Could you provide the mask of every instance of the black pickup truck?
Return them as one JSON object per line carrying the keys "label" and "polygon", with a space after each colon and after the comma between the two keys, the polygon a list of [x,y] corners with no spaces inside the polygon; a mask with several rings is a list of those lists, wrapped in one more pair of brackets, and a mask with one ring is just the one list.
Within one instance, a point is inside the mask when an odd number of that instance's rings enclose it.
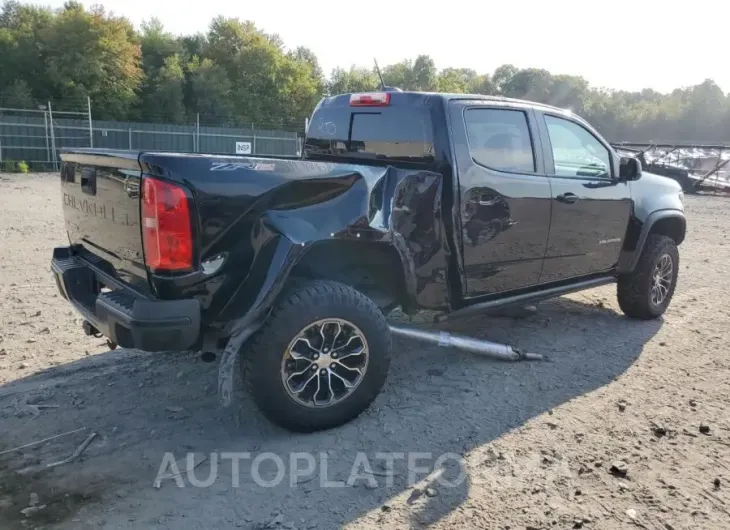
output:
{"label": "black pickup truck", "polygon": [[260,408],[272,420],[292,430],[316,430],[342,424],[365,410],[384,385],[390,362],[391,332],[385,316],[397,306],[410,315],[424,308],[454,315],[531,302],[616,281],[619,306],[628,317],[648,319],[661,316],[671,301],[679,269],[678,250],[686,231],[682,192],[675,181],[642,172],[637,159],[620,157],[589,124],[566,110],[519,100],[479,96],[388,91],[323,98],[312,114],[301,159],[79,149],[65,150],[60,177],[64,213],[70,246],[53,249],[52,269],[62,295],[83,315],[85,332],[107,336],[111,345],[152,351],[183,350],[224,353],[219,370],[230,375],[240,350],[245,384]]}

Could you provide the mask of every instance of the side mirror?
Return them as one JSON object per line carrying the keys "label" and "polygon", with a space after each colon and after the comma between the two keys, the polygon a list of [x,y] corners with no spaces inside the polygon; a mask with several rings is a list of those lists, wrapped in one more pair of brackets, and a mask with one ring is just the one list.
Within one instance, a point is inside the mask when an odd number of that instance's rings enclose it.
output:
{"label": "side mirror", "polygon": [[620,161],[619,180],[624,181],[631,181],[639,179],[642,173],[642,169],[641,162],[637,158],[631,157],[621,157]]}

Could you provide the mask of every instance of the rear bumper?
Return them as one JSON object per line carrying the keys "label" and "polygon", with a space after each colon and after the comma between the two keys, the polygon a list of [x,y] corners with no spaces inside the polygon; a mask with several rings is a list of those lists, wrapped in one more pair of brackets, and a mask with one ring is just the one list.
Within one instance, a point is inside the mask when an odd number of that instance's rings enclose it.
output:
{"label": "rear bumper", "polygon": [[[200,303],[196,300],[151,300],[129,288],[87,259],[73,254],[70,247],[54,248],[51,268],[61,295],[68,300],[83,317],[110,340],[123,347],[151,351],[187,350],[198,342],[200,334]],[[110,291],[102,292],[102,287],[108,287]]]}

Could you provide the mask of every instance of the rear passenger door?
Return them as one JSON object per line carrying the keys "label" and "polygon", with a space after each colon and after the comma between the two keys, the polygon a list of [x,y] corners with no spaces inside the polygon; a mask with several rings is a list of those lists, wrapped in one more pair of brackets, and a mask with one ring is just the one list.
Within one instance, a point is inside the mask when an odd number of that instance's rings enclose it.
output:
{"label": "rear passenger door", "polygon": [[578,120],[568,115],[536,110],[544,141],[546,166],[551,182],[553,197],[552,216],[547,250],[540,284],[605,272],[615,266],[619,257],[632,209],[632,203],[629,184],[618,180],[618,169],[613,152],[604,140]]}
{"label": "rear passenger door", "polygon": [[455,155],[459,192],[462,252],[466,279],[466,297],[475,297],[536,285],[540,277],[549,232],[551,193],[541,154],[540,138],[532,109],[515,104],[507,104],[486,100],[451,100],[448,105]]}

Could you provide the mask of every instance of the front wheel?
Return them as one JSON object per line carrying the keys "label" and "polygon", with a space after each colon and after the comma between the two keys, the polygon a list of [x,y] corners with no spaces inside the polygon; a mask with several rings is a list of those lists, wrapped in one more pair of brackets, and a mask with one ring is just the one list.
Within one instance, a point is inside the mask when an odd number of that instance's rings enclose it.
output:
{"label": "front wheel", "polygon": [[257,405],[271,421],[290,430],[308,432],[334,427],[354,418],[367,408],[377,395],[385,382],[390,363],[391,337],[384,315],[368,297],[346,285],[329,281],[313,281],[295,285],[282,296],[262,329],[253,337],[243,353],[243,366],[244,383]]}
{"label": "front wheel", "polygon": [[653,319],[662,315],[668,307],[675,290],[679,268],[679,254],[675,242],[669,237],[653,234],[647,240],[638,263],[632,273],[619,276],[617,291],[619,305],[624,313],[630,317],[640,319]]}

